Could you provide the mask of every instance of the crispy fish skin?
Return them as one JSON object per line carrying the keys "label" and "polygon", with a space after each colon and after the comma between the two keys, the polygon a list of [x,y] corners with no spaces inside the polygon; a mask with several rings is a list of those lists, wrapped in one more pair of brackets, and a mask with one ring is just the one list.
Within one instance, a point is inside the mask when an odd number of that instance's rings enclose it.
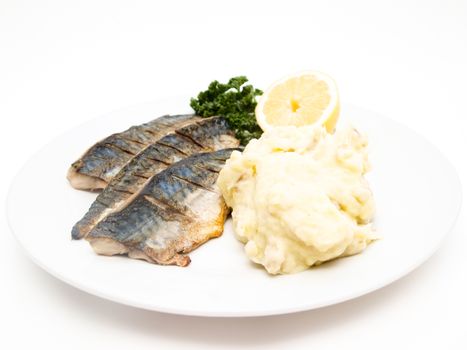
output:
{"label": "crispy fish skin", "polygon": [[165,136],[146,148],[125,165],[117,175],[111,180],[109,184],[98,196],[82,219],[76,223],[72,230],[72,239],[79,239],[87,235],[94,226],[107,215],[121,206],[132,196],[139,191],[150,178],[174,163],[196,153],[213,151],[231,147],[237,147],[239,143],[230,129],[225,119],[221,117],[211,117],[195,121]]}
{"label": "crispy fish skin", "polygon": [[99,190],[104,188],[126,163],[148,146],[165,135],[182,126],[201,119],[201,118],[192,114],[185,114],[181,115],[166,115],[141,125],[131,127],[125,131],[111,135],[97,143],[90,148],[76,161],[71,166],[68,171],[67,177],[70,183],[74,188],[84,190]]}
{"label": "crispy fish skin", "polygon": [[191,251],[211,238],[217,237],[222,234],[225,220],[228,213],[228,209],[216,184],[218,174],[234,149],[230,148],[208,153],[202,153],[191,156],[174,164],[149,180],[141,191],[116,212],[110,214],[96,225],[86,237],[97,254],[105,255],[128,254],[130,258],[143,259],[149,262],[166,265],[187,266],[190,262],[189,256],[185,254]]}

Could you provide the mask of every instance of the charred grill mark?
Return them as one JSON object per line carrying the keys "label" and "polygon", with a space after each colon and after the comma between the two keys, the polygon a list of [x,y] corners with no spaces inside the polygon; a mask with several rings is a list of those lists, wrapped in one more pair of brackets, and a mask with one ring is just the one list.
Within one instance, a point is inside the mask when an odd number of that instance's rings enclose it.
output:
{"label": "charred grill mark", "polygon": [[172,165],[172,163],[165,161],[155,158],[149,157],[149,156],[144,159],[147,159],[154,162],[161,163],[165,165],[170,166]]}
{"label": "charred grill mark", "polygon": [[132,152],[121,147],[111,143],[106,143],[105,145],[112,148],[117,149],[123,152],[132,156],[135,156],[136,154]]}
{"label": "charred grill mark", "polygon": [[128,142],[136,144],[142,146],[147,146],[147,144],[137,140],[128,138],[126,137],[120,136],[120,138]]}
{"label": "charred grill mark", "polygon": [[146,180],[150,178],[150,177],[135,173],[131,175],[133,175],[133,176],[141,178]]}
{"label": "charred grill mark", "polygon": [[183,133],[179,130],[175,130],[175,133],[178,135],[183,137],[187,139],[191,142],[195,144],[203,149],[206,149],[206,147],[202,144],[197,141],[189,135]]}
{"label": "charred grill mark", "polygon": [[190,184],[198,188],[200,188],[207,191],[214,193],[216,193],[215,191],[191,180],[181,177],[175,174],[171,174],[172,178],[174,178],[186,183]]}
{"label": "charred grill mark", "polygon": [[134,192],[128,190],[124,190],[116,188],[114,188],[114,191],[125,194],[132,196],[130,195],[134,195]]}
{"label": "charred grill mark", "polygon": [[172,145],[160,142],[161,141],[157,141],[156,144],[170,148],[185,156],[187,156],[189,155],[185,152]]}
{"label": "charred grill mark", "polygon": [[230,157],[225,158],[221,157],[213,157],[212,160],[223,162],[227,162],[225,161]]}
{"label": "charred grill mark", "polygon": [[220,170],[218,171],[210,168],[206,168],[199,165],[194,165],[193,167],[201,170],[206,171],[213,173],[218,174]]}
{"label": "charred grill mark", "polygon": [[145,132],[151,135],[151,136],[155,136],[158,135],[154,132],[148,129],[143,129],[143,132]]}
{"label": "charred grill mark", "polygon": [[165,210],[169,210],[183,216],[186,216],[186,214],[178,208],[175,207],[161,200],[149,195],[144,195],[143,198],[152,204],[160,208],[165,211]]}

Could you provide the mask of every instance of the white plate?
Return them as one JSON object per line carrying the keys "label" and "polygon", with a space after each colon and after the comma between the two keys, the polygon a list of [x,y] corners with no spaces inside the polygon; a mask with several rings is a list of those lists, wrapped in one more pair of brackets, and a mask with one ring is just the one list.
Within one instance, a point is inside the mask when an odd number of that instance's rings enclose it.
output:
{"label": "white plate", "polygon": [[122,257],[104,257],[95,255],[86,241],[71,241],[70,236],[71,227],[85,212],[96,195],[72,189],[65,178],[67,168],[86,148],[107,135],[166,113],[179,113],[188,111],[188,98],[159,101],[115,112],[85,124],[63,135],[44,148],[27,163],[13,182],[8,199],[8,215],[11,228],[19,242],[35,262],[56,277],[82,290],[113,301],[146,309],[178,314],[212,316],[254,316],[280,314],[312,309],[348,300],[381,288],[413,270],[431,255],[454,224],[461,205],[461,187],[455,170],[436,148],[416,133],[388,119],[357,107],[343,106],[341,121],[349,121],[369,136],[373,170],[368,177],[375,195],[377,207],[376,227],[383,239],[374,243],[360,255],[334,261],[298,274],[272,277],[250,262],[243,253],[242,244],[235,240],[229,219],[222,237],[210,241],[190,254],[192,262],[188,267],[160,266]]}

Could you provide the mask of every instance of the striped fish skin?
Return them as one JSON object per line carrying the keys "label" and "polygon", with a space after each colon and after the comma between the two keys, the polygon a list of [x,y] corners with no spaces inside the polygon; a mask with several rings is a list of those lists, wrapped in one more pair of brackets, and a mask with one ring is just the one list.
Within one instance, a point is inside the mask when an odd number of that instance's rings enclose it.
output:
{"label": "striped fish skin", "polygon": [[122,168],[120,172],[111,180],[109,184],[98,196],[82,219],[76,223],[72,230],[72,239],[80,239],[85,237],[94,226],[107,215],[121,206],[135,193],[139,191],[150,178],[174,163],[196,153],[213,151],[231,147],[237,147],[239,143],[230,129],[225,119],[221,117],[211,117],[196,121],[176,130],[172,133],[165,136],[151,145],[141,152]]}
{"label": "striped fish skin", "polygon": [[219,190],[216,185],[218,174],[234,149],[224,149],[214,152],[196,154],[176,163],[152,178],[147,182],[141,191],[116,212],[110,214],[96,225],[86,237],[96,253],[103,255],[127,254],[130,258],[143,259],[149,262],[166,265],[188,266],[190,259],[186,254],[211,238],[217,237],[222,234],[225,220],[228,213],[228,209]]}
{"label": "striped fish skin", "polygon": [[84,190],[99,190],[104,188],[126,163],[148,146],[165,135],[182,126],[201,119],[201,118],[192,114],[184,114],[182,115],[166,115],[141,125],[131,127],[125,131],[111,135],[97,143],[90,148],[76,161],[70,166],[67,176],[70,183],[74,188]]}

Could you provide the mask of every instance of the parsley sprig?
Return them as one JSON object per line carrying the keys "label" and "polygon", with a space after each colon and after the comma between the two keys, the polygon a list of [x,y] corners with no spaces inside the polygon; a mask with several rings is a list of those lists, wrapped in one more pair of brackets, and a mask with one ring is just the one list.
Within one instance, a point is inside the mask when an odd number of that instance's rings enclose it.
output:
{"label": "parsley sprig", "polygon": [[260,137],[262,131],[256,122],[255,115],[255,108],[257,104],[256,97],[262,94],[261,90],[255,88],[251,85],[244,85],[249,80],[244,76],[238,76],[230,79],[227,84],[223,84],[216,81],[211,82],[207,90],[200,92],[196,98],[191,98],[190,106],[194,109],[197,114],[203,117],[207,117],[216,115],[223,116],[227,121],[242,145],[246,145],[251,139]]}

